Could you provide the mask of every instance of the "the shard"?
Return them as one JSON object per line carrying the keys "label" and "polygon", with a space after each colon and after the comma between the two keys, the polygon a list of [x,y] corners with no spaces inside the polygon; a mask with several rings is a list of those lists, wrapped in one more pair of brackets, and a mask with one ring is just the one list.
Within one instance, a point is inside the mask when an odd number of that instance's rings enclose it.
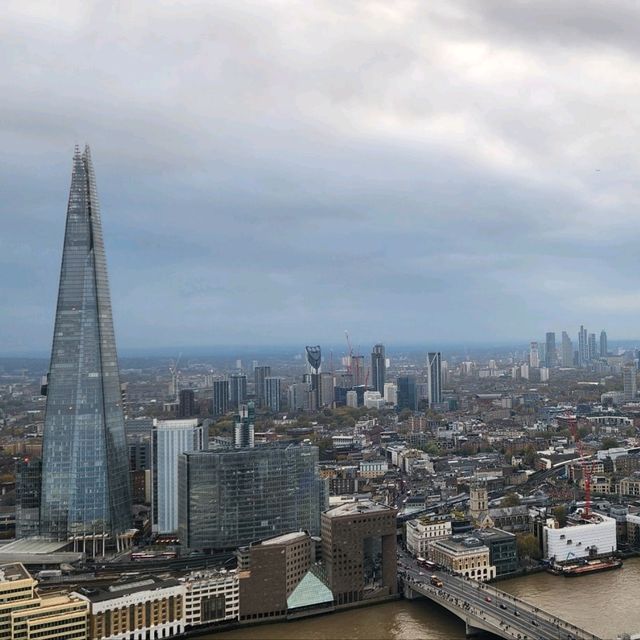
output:
{"label": "the shard", "polygon": [[119,545],[131,525],[131,504],[122,402],[106,264],[95,178],[89,148],[82,152],[76,147],[67,213],[66,226],[47,394],[44,431],[40,523],[40,534],[58,540],[92,540],[102,547],[110,539]]}

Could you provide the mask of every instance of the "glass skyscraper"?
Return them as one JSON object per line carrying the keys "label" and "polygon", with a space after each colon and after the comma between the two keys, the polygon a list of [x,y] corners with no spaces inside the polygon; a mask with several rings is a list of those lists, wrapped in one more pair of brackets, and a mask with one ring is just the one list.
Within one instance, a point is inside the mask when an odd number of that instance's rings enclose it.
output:
{"label": "glass skyscraper", "polygon": [[195,550],[231,549],[262,539],[294,531],[306,530],[313,535],[320,535],[320,513],[324,508],[325,493],[318,469],[318,447],[305,445],[273,446],[222,451],[212,450],[182,453],[178,459],[178,481],[179,537],[184,547]]}
{"label": "glass skyscraper", "polygon": [[373,348],[371,356],[371,365],[372,387],[382,395],[384,395],[384,387],[386,380],[386,366],[385,347],[381,344],[376,344]]}
{"label": "glass skyscraper", "polygon": [[89,148],[82,152],[76,147],[68,206],[53,342],[47,392],[43,447],[40,527],[42,535],[64,541],[72,536],[116,537],[131,528],[131,502],[121,394],[105,256],[95,178]]}

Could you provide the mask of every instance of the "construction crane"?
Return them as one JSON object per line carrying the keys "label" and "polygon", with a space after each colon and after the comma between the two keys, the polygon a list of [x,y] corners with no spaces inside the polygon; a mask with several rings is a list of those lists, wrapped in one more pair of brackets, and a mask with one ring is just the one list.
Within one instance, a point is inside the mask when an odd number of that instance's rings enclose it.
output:
{"label": "construction crane", "polygon": [[347,369],[348,373],[352,373],[352,360],[354,355],[353,350],[351,343],[349,334],[347,330],[344,331],[347,343],[348,348],[347,363]]}
{"label": "construction crane", "polygon": [[568,421],[571,434],[581,459],[582,472],[583,476],[585,493],[585,508],[582,516],[586,519],[590,519],[591,501],[591,478],[592,468],[590,464],[586,464],[584,459],[585,455],[584,451],[584,447],[579,435],[577,421],[577,417],[574,415],[568,415]]}

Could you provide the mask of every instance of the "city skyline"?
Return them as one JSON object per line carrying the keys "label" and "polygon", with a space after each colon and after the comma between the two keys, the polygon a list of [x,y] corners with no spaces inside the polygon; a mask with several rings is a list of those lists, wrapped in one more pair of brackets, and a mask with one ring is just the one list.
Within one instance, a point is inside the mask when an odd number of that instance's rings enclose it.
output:
{"label": "city skyline", "polygon": [[[632,135],[638,111],[634,77],[639,64],[632,38],[611,36],[640,18],[640,8],[620,0],[607,6],[540,3],[497,11],[497,4],[458,1],[441,5],[368,3],[348,9],[330,1],[292,10],[288,2],[242,9],[242,3],[222,3],[197,11],[145,2],[137,12],[116,8],[106,14],[73,1],[64,13],[54,14],[45,4],[7,8],[2,46],[10,90],[0,112],[12,130],[3,147],[2,258],[0,352],[45,349],[51,332],[52,283],[59,264],[60,212],[66,197],[67,157],[75,142],[92,144],[100,172],[116,329],[122,348],[186,344],[325,342],[348,328],[368,342],[419,341],[425,334],[436,343],[497,337],[524,340],[553,327],[607,326],[611,335],[634,337],[637,310],[635,237],[640,233],[635,207],[636,162]],[[372,312],[377,302],[398,311],[386,318]],[[532,23],[543,29],[544,39],[531,38]],[[237,314],[246,303],[260,313]]]}

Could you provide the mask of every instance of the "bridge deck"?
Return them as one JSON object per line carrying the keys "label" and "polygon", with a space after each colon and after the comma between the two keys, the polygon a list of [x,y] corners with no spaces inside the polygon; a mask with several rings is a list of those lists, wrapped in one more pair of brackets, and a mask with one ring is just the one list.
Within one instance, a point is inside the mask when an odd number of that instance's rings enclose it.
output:
{"label": "bridge deck", "polygon": [[[596,636],[535,606],[492,586],[439,571],[432,572],[419,567],[413,559],[403,555],[399,565],[400,575],[405,588],[428,598],[444,607],[466,622],[468,634],[476,630],[488,631],[500,637],[511,640],[602,640]],[[431,584],[431,575],[436,575],[443,583],[442,588]]]}

